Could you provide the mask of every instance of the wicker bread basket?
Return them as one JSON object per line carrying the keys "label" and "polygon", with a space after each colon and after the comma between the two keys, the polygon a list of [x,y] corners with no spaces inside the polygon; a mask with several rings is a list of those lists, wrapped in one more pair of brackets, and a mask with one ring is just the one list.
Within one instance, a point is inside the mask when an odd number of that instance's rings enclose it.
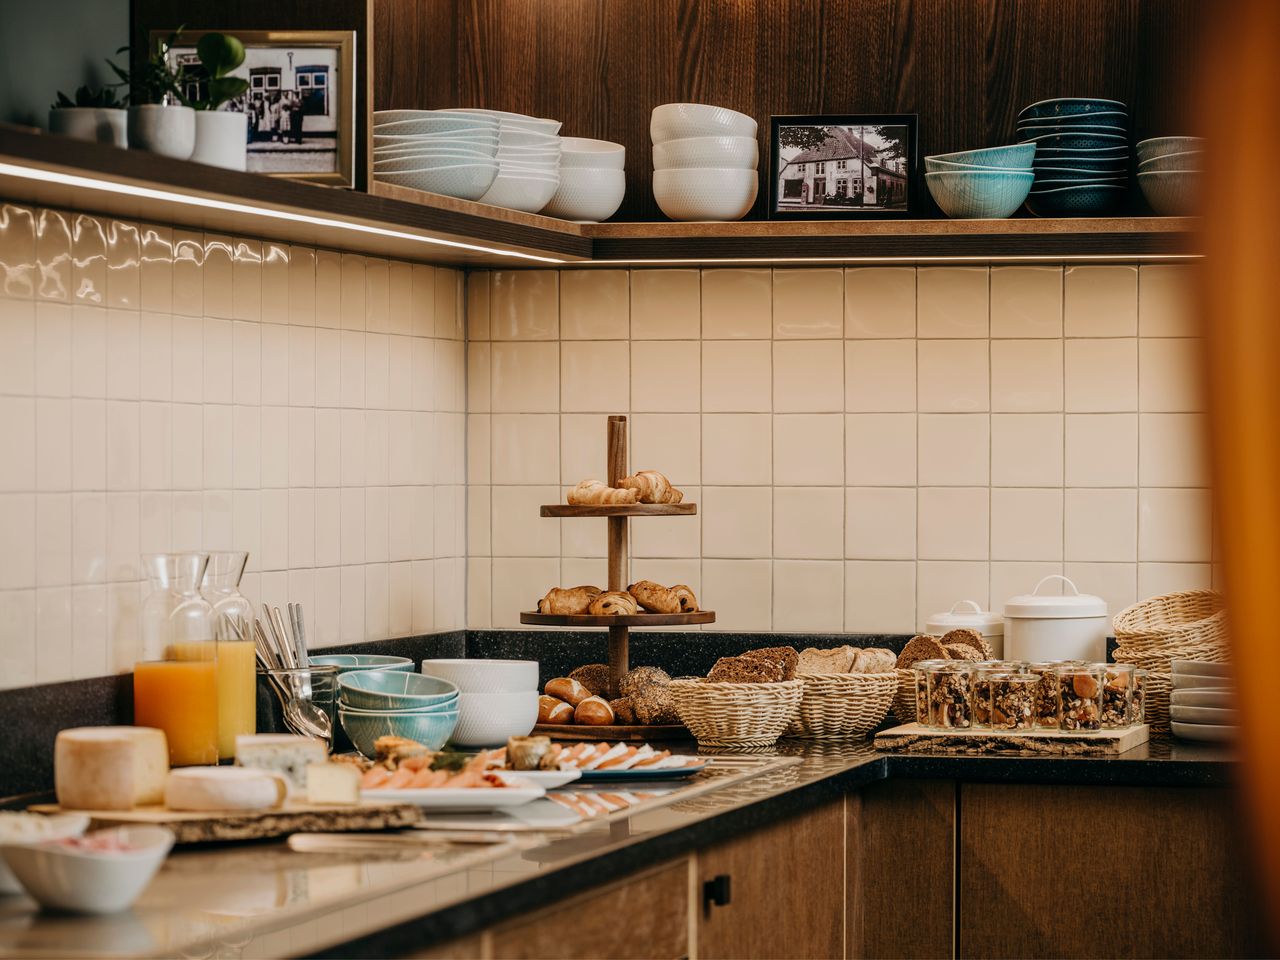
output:
{"label": "wicker bread basket", "polygon": [[866,735],[884,721],[899,685],[897,670],[879,673],[818,674],[798,676],[804,685],[797,718],[786,732],[788,736],[812,739],[855,739]]}
{"label": "wicker bread basket", "polygon": [[797,715],[804,685],[802,680],[756,683],[712,682],[703,679],[672,680],[669,688],[681,720],[694,735],[701,746],[764,746],[776,742]]}

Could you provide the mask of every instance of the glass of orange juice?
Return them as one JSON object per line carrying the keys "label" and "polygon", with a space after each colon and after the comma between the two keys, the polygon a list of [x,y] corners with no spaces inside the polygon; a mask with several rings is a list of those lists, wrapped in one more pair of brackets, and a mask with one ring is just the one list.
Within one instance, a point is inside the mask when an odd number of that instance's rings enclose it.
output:
{"label": "glass of orange juice", "polygon": [[254,619],[252,607],[238,588],[250,555],[244,551],[211,552],[202,582],[202,594],[213,608],[217,644],[217,668],[219,723],[218,747],[220,759],[234,759],[236,737],[241,734],[253,734],[256,729],[256,654],[250,631]]}

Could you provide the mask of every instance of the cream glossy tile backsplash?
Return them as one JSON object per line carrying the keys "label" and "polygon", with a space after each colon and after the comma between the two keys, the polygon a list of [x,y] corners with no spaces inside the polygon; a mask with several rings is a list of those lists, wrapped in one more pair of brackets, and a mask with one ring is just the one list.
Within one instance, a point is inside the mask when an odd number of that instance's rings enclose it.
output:
{"label": "cream glossy tile backsplash", "polygon": [[[464,626],[466,352],[461,274],[455,270],[47,209],[0,204],[0,687],[57,681],[129,670],[138,654],[139,553],[174,550],[245,549],[251,553],[243,590],[252,601],[305,603],[317,645],[452,629]],[[554,310],[509,328],[517,336],[556,335]],[[559,376],[548,373],[546,409],[559,411]],[[522,378],[538,369],[532,356],[515,367]],[[529,401],[533,386],[511,391],[514,404]]]}
{"label": "cream glossy tile backsplash", "polygon": [[1203,402],[1193,368],[1199,352],[1185,266],[1056,266],[496,271],[469,275],[469,627],[511,627],[550,585],[604,580],[602,522],[538,519],[536,510],[585,476],[603,476],[606,414],[630,414],[631,464],[662,469],[700,505],[698,517],[632,523],[632,576],[688,582],[719,615],[715,630],[910,631],[961,597],[997,606],[1048,573],[1065,573],[1118,609],[1149,593],[1211,584],[1212,534],[1202,447]]}

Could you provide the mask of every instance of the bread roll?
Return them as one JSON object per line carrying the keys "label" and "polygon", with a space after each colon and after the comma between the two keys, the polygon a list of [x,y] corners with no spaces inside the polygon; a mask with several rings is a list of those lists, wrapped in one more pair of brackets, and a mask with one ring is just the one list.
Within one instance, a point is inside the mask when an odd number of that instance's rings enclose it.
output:
{"label": "bread roll", "polygon": [[863,652],[868,656],[867,669],[863,672],[872,673],[890,672],[895,669],[897,656],[893,651],[887,648],[866,648]]}
{"label": "bread roll", "polygon": [[621,697],[608,702],[613,710],[616,724],[631,725],[638,723],[632,699],[628,697]]}
{"label": "bread roll", "polygon": [[567,494],[567,504],[574,505],[631,504],[637,502],[638,492],[631,489],[613,488],[598,480],[591,479],[582,481]]}
{"label": "bread roll", "polygon": [[635,599],[630,594],[619,591],[608,591],[602,593],[593,600],[588,608],[588,612],[593,615],[603,616],[632,615],[637,614],[639,609]]}
{"label": "bread roll", "polygon": [[640,580],[628,587],[627,591],[641,607],[650,612],[662,614],[675,614],[681,612],[680,598],[671,590],[666,587],[649,580]]}
{"label": "bread roll", "polygon": [[562,700],[575,707],[583,700],[591,696],[590,691],[578,681],[567,677],[560,677],[548,681],[544,689],[544,693]]}
{"label": "bread roll", "polygon": [[552,587],[537,605],[537,613],[560,615],[578,615],[585,614],[592,600],[602,592],[600,588],[592,585],[582,585],[569,588]]}
{"label": "bread roll", "polygon": [[581,701],[577,706],[574,713],[574,721],[579,724],[590,725],[609,725],[614,723],[615,719],[614,711],[608,702],[600,697],[591,696]]}
{"label": "bread roll", "polygon": [[553,696],[544,694],[539,697],[538,724],[565,724],[573,722],[574,708],[568,703]]}
{"label": "bread roll", "polygon": [[585,686],[592,695],[605,696],[610,692],[611,678],[611,672],[608,664],[589,664],[574,669],[568,675],[570,679],[576,680]]}

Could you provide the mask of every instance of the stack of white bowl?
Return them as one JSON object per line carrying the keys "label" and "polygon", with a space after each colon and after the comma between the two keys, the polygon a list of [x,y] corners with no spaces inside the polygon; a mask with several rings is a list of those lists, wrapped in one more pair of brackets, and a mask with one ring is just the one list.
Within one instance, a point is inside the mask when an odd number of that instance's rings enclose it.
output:
{"label": "stack of white bowl", "polygon": [[1235,739],[1238,731],[1238,714],[1236,708],[1236,697],[1230,664],[1202,661],[1172,660],[1172,690],[1169,709],[1173,735],[1183,739],[1216,742],[1228,742]]}
{"label": "stack of white bowl", "polygon": [[561,141],[560,176],[559,189],[541,212],[546,215],[576,221],[598,222],[607,219],[617,211],[625,194],[625,147],[621,144],[587,138],[563,137]]}
{"label": "stack of white bowl", "polygon": [[1203,138],[1183,136],[1164,136],[1145,140],[1137,143],[1138,171],[1138,182],[1153,211],[1162,216],[1189,216],[1195,214],[1199,190],[1204,144]]}
{"label": "stack of white bowl", "polygon": [[560,179],[561,138],[557,135],[561,125],[559,121],[506,112],[476,109],[470,113],[497,121],[499,138],[496,156],[499,166],[497,176],[489,189],[480,199],[483,203],[536,214],[544,208],[557,191]]}
{"label": "stack of white bowl", "polygon": [[537,722],[539,698],[539,665],[537,661],[488,659],[428,659],[421,663],[422,674],[449,681],[459,689],[457,726],[452,731],[451,742],[458,747],[484,747],[505,745],[509,737],[529,735]]}
{"label": "stack of white bowl", "polygon": [[466,111],[444,110],[387,110],[374,112],[372,180],[469,200],[478,200],[490,189],[499,171],[499,122],[497,118]]}
{"label": "stack of white bowl", "polygon": [[748,213],[756,199],[758,188],[758,164],[757,123],[751,117],[723,107],[701,104],[674,103],[658,106],[652,112],[650,129],[653,146],[653,190],[655,199],[662,211],[673,220],[731,221],[740,219]]}

